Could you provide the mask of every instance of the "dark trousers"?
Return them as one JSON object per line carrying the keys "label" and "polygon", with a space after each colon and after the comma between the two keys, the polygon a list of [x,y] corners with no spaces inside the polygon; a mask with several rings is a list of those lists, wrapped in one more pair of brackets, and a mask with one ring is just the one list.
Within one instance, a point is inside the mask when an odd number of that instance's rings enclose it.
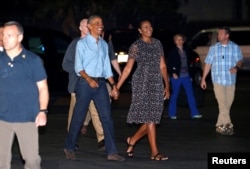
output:
{"label": "dark trousers", "polygon": [[172,91],[170,99],[168,112],[170,117],[176,116],[177,103],[177,99],[180,89],[180,88],[182,84],[184,88],[187,96],[189,106],[191,113],[191,117],[192,117],[196,115],[200,114],[197,109],[196,104],[195,97],[194,99],[194,94],[192,86],[192,84],[190,76],[186,76],[188,77],[179,77],[178,79],[170,78],[171,83]]}
{"label": "dark trousers", "polygon": [[113,121],[111,115],[111,107],[109,95],[107,90],[106,83],[104,78],[97,81],[99,86],[98,88],[91,88],[88,83],[85,79],[80,78],[76,86],[76,104],[74,108],[72,119],[70,125],[69,131],[67,136],[66,138],[65,145],[65,149],[74,151],[75,147],[75,144],[77,139],[83,122],[89,107],[90,101],[93,100],[99,114],[100,120],[101,120],[104,132],[105,144],[105,148],[107,155],[117,153],[117,149],[114,140],[114,134]]}

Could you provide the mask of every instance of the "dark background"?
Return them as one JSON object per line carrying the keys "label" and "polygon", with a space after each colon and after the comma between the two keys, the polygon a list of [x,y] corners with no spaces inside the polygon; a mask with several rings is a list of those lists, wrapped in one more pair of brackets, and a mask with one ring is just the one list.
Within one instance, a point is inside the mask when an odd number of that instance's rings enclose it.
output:
{"label": "dark background", "polygon": [[250,0],[197,0],[132,0],[93,0],[89,1],[85,0],[42,0],[3,0],[0,5],[0,22],[5,22],[11,20],[16,20],[20,22],[24,25],[33,25],[41,27],[45,27],[62,31],[72,37],[78,36],[78,23],[83,18],[95,14],[102,16],[104,20],[106,30],[117,28],[129,28],[129,26],[136,28],[136,24],[143,19],[150,19],[152,22],[155,28],[171,30],[177,30],[190,36],[200,29],[213,26],[228,25],[249,25],[250,15]]}

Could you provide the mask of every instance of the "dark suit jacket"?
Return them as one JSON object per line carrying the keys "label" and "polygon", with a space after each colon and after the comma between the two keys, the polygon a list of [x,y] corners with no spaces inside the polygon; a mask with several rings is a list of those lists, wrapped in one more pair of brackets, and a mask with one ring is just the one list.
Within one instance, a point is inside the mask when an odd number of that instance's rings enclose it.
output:
{"label": "dark suit jacket", "polygon": [[[181,56],[179,55],[178,48],[176,47],[171,50],[170,51],[167,58],[167,65],[170,77],[174,76],[173,75],[173,73],[175,73],[179,76],[180,75],[181,63]],[[191,51],[186,48],[184,48],[185,54],[186,52],[187,59],[187,63],[188,71],[191,77],[194,66],[195,57],[191,52]]]}

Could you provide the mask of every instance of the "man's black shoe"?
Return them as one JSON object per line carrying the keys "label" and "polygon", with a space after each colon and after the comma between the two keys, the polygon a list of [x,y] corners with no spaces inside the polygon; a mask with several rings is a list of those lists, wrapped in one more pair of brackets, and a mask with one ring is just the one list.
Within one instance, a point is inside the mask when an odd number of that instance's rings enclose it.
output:
{"label": "man's black shoe", "polygon": [[79,145],[75,144],[75,151],[79,150]]}
{"label": "man's black shoe", "polygon": [[100,140],[102,141],[98,142],[98,146],[97,144],[98,150],[103,151],[105,151],[105,144],[104,140]]}

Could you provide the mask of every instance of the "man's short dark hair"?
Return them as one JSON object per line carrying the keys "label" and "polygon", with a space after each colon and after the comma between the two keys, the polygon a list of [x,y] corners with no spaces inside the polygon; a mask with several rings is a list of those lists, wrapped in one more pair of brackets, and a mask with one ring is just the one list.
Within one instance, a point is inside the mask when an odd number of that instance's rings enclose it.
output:
{"label": "man's short dark hair", "polygon": [[96,18],[100,18],[103,19],[98,15],[93,15],[89,17],[87,22],[89,25],[92,21],[93,20]]}
{"label": "man's short dark hair", "polygon": [[221,26],[223,27],[219,27],[219,30],[225,30],[226,34],[229,34],[230,36],[231,32],[231,29],[230,28],[226,26]]}
{"label": "man's short dark hair", "polygon": [[16,21],[9,21],[5,23],[4,26],[16,26],[20,34],[23,34],[24,32],[23,26],[18,22]]}

